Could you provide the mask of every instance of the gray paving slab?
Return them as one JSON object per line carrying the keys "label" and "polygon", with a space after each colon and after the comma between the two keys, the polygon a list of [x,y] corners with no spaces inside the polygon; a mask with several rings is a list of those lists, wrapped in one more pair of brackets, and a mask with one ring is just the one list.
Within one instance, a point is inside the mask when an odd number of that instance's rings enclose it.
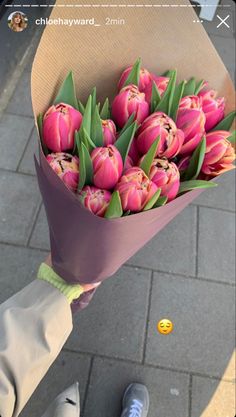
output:
{"label": "gray paving slab", "polygon": [[42,206],[39,213],[39,214],[32,236],[30,240],[30,247],[38,248],[41,249],[50,250],[49,232],[48,225],[47,223],[45,210],[43,204]]}
{"label": "gray paving slab", "polygon": [[19,166],[19,172],[25,173],[27,174],[36,175],[34,160],[34,155],[38,156],[38,135],[36,129],[34,129],[32,133],[24,154],[23,157]]}
{"label": "gray paving slab", "polygon": [[[204,29],[206,30],[208,34],[220,36],[226,38],[233,37],[235,33],[235,3],[231,0],[221,0],[220,2],[220,6],[215,14],[215,15],[212,21],[208,21],[204,20],[203,25]],[[220,18],[224,20],[225,18],[225,24],[221,22]],[[228,6],[226,7],[221,7],[223,6]],[[216,16],[218,15],[219,17]]]}
{"label": "gray paving slab", "polygon": [[167,272],[170,272],[193,275],[195,274],[196,239],[196,207],[189,206],[170,223],[154,238],[142,249],[128,261],[128,263],[137,266],[150,268]]}
{"label": "gray paving slab", "polygon": [[[207,378],[197,377],[194,376],[192,386],[192,408],[191,417],[233,417],[235,414],[235,384],[232,382],[228,382],[211,379]],[[205,412],[202,414],[203,410]]]}
{"label": "gray paving slab", "polygon": [[40,199],[36,178],[21,174],[4,171],[0,171],[0,195],[5,197],[0,199],[0,242],[12,243],[24,245],[27,243],[39,205]]}
{"label": "gray paving slab", "polygon": [[[225,370],[234,349],[234,292],[230,286],[214,283],[163,274],[155,274],[152,291],[150,315],[145,362],[154,365],[194,372],[212,376],[221,377]],[[162,335],[155,329],[159,320],[166,317],[171,319],[174,324],[174,331],[168,335]],[[226,377],[233,378],[232,369],[226,372]]]}
{"label": "gray paving slab", "polygon": [[216,49],[221,58],[229,72],[232,79],[234,80],[235,76],[235,39],[233,38],[227,38],[227,40],[223,37],[209,34],[210,38]]}
{"label": "gray paving slab", "polygon": [[0,168],[12,170],[16,170],[20,161],[33,128],[33,123],[32,119],[20,116],[10,115],[4,114],[0,121]]}
{"label": "gray paving slab", "polygon": [[36,277],[38,268],[40,264],[45,258],[47,254],[40,251],[27,248],[19,247],[8,245],[0,244],[0,303],[4,301],[30,283]]}
{"label": "gray paving slab", "polygon": [[222,281],[224,282],[235,283],[235,217],[234,213],[227,212],[200,207],[199,212],[199,228],[198,251],[198,276],[210,279]]}
{"label": "gray paving slab", "polygon": [[85,410],[84,417],[120,417],[121,406],[121,402],[124,390],[132,382],[139,382],[144,384],[148,387],[150,398],[150,409],[148,417],[188,417],[188,388],[189,376],[182,374],[138,365],[134,365],[129,363],[96,358],[93,365]]}
{"label": "gray paving slab", "polygon": [[6,109],[6,112],[9,113],[13,114],[33,117],[32,107],[31,100],[30,79],[31,75],[29,71],[25,71],[20,79],[13,95]]}
{"label": "gray paving slab", "polygon": [[83,404],[84,396],[89,372],[90,362],[90,358],[77,354],[62,351],[58,358],[52,366],[46,376],[39,385],[31,399],[19,417],[40,417],[54,399],[58,395],[78,380],[80,389],[80,403]]}
{"label": "gray paving slab", "polygon": [[148,301],[150,282],[150,273],[139,269],[135,269],[128,267],[123,267],[115,276],[107,280],[98,290],[88,308],[78,314],[75,318],[74,330],[66,346],[68,348],[78,351],[82,351],[96,353],[109,356],[140,361],[142,360]]}
{"label": "gray paving slab", "polygon": [[210,207],[235,211],[235,171],[233,170],[226,173],[218,178],[217,177],[217,181],[218,186],[214,188],[204,191],[198,198],[194,200],[194,204],[197,204]]}

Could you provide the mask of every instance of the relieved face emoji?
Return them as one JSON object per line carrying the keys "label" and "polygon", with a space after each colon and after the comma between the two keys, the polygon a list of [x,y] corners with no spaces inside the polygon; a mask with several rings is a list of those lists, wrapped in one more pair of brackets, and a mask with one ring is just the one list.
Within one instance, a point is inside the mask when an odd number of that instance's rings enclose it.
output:
{"label": "relieved face emoji", "polygon": [[158,330],[161,334],[166,335],[172,332],[173,328],[173,324],[169,319],[165,318],[163,319],[162,319],[158,322],[157,327]]}

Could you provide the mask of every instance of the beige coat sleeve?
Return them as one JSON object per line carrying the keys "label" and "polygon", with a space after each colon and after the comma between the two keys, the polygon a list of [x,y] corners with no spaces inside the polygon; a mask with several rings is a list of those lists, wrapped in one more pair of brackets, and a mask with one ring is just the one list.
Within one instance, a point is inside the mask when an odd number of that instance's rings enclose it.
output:
{"label": "beige coat sleeve", "polygon": [[70,306],[65,296],[52,286],[46,282],[39,280],[35,280],[21,291],[2,304],[0,307],[0,417],[17,417],[41,380],[59,353],[72,330],[72,318]]}

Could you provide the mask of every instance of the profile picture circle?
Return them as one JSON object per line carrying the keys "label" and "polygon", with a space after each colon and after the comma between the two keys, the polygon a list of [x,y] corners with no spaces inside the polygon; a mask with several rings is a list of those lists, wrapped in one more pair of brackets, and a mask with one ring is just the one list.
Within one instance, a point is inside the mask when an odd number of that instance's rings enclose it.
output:
{"label": "profile picture circle", "polygon": [[22,12],[18,11],[15,11],[8,16],[8,25],[11,30],[15,32],[21,32],[26,28],[28,23],[28,19],[26,15]]}

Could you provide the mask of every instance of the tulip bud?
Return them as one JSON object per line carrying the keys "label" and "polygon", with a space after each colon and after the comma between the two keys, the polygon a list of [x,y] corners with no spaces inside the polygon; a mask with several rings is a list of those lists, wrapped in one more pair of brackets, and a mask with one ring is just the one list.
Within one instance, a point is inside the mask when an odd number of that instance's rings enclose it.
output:
{"label": "tulip bud", "polygon": [[231,143],[227,139],[231,134],[227,131],[214,131],[206,134],[206,150],[201,172],[212,177],[218,176],[224,172],[234,169],[235,167],[233,163],[235,159],[235,151]]}
{"label": "tulip bud", "polygon": [[182,146],[184,139],[184,135],[182,131],[176,127],[174,121],[163,112],[155,112],[146,119],[142,124],[138,131],[137,142],[138,151],[143,155],[147,153],[149,149],[155,140],[160,136],[159,144],[157,150],[156,156],[170,158],[172,158],[178,154]]}
{"label": "tulip bud", "polygon": [[78,184],[79,178],[79,160],[77,156],[73,156],[67,153],[50,153],[46,158],[48,162],[57,175],[58,175],[68,188],[74,192],[76,192]]}
{"label": "tulip bud", "polygon": [[84,206],[97,216],[104,217],[104,215],[111,199],[111,194],[109,191],[100,189],[93,186],[86,186],[80,191],[79,195],[82,202]]}
{"label": "tulip bud", "polygon": [[115,124],[112,120],[108,119],[106,120],[102,120],[103,141],[104,146],[109,146],[107,145],[111,144],[113,145],[116,140],[116,128]]}
{"label": "tulip bud", "polygon": [[189,155],[185,155],[187,156],[183,156],[179,161],[177,165],[178,169],[181,175],[188,167],[190,162],[191,156]]}
{"label": "tulip bud", "polygon": [[[139,81],[138,88],[140,92],[143,92],[146,86],[150,83],[151,79],[151,75],[147,69],[141,67],[139,77]],[[124,70],[119,81],[118,86],[118,91],[119,91],[123,88],[126,81],[133,67],[131,66]]]}
{"label": "tulip bud", "polygon": [[131,144],[129,152],[129,155],[134,163],[135,164],[137,164],[140,158],[140,157],[137,147],[137,142],[135,138],[134,138]]}
{"label": "tulip bud", "polygon": [[201,99],[196,96],[186,96],[181,99],[177,115],[176,126],[184,132],[184,142],[182,147],[179,154],[188,154],[193,152],[200,142],[205,131],[204,129],[206,118],[201,106]]}
{"label": "tulip bud", "polygon": [[115,122],[121,129],[133,113],[135,114],[135,118],[140,124],[148,116],[149,112],[149,104],[145,100],[145,94],[140,92],[135,85],[129,85],[124,87],[115,98],[112,104],[112,115]]}
{"label": "tulip bud", "polygon": [[222,97],[216,98],[217,93],[216,91],[205,88],[200,91],[198,95],[201,98],[202,102],[202,109],[206,117],[205,128],[206,132],[207,132],[215,127],[224,117],[225,104],[225,100],[224,97]]}
{"label": "tulip bud", "polygon": [[166,89],[168,85],[169,81],[169,77],[157,76],[153,74],[151,74],[152,79],[150,83],[148,84],[147,85],[143,92],[145,93],[145,98],[146,100],[150,105],[151,101],[152,93],[153,81],[154,81],[158,90],[160,95],[162,96]]}
{"label": "tulip bud", "polygon": [[150,171],[149,178],[156,184],[157,188],[161,188],[161,196],[167,197],[169,201],[173,200],[176,196],[178,192],[180,184],[180,176],[179,171],[175,163],[169,162],[166,158],[160,159],[158,158],[153,161]]}
{"label": "tulip bud", "polygon": [[68,104],[60,103],[61,104],[54,105],[49,108],[45,114],[43,120],[43,140],[45,144],[48,148],[54,152],[59,152],[73,149],[74,145],[74,136],[75,130],[79,130],[82,120],[82,116],[80,112]]}
{"label": "tulip bud", "polygon": [[138,212],[142,210],[148,202],[153,196],[157,190],[157,186],[149,179],[142,169],[137,167],[133,167],[126,171],[124,175],[121,178],[116,187],[119,192],[121,200],[123,210],[126,211]]}
{"label": "tulip bud", "polygon": [[134,165],[134,163],[131,157],[128,155],[126,158],[124,168],[124,172],[133,167]]}
{"label": "tulip bud", "polygon": [[122,158],[119,152],[116,147],[112,145],[108,145],[107,147],[99,147],[94,149],[91,154],[92,164],[93,162],[93,176],[94,174],[93,181],[95,186],[99,188],[111,190],[116,185],[122,173],[123,169],[123,163]]}

